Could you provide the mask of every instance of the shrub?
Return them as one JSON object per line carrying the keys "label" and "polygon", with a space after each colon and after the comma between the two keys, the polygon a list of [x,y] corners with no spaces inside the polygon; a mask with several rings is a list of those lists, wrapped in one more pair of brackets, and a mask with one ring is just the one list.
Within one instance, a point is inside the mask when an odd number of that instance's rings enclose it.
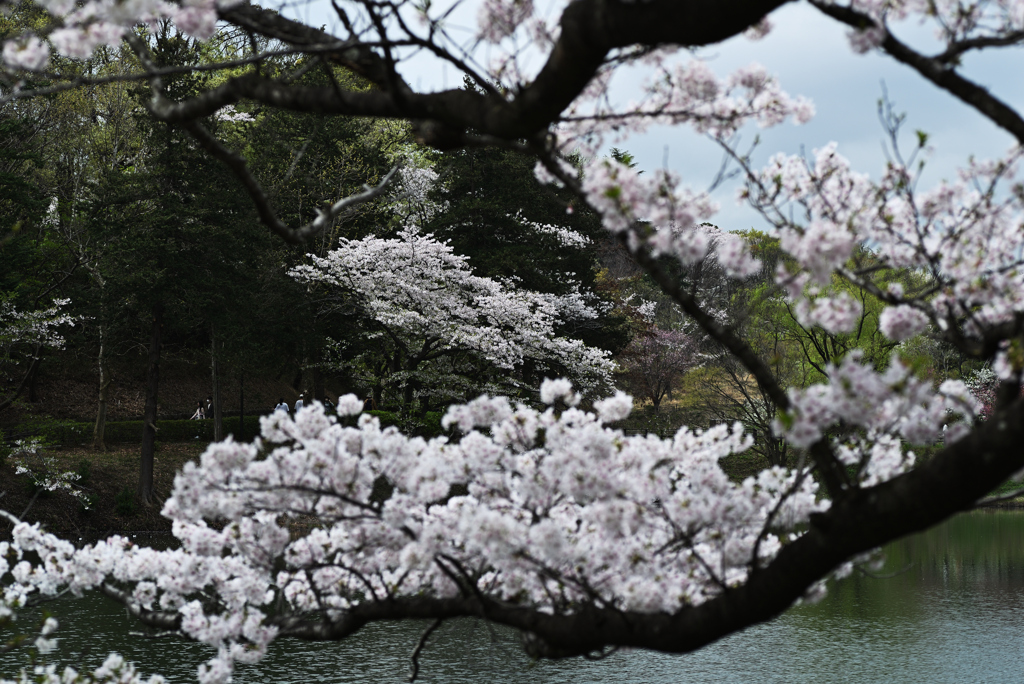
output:
{"label": "shrub", "polygon": [[91,479],[91,474],[92,462],[87,458],[82,457],[78,462],[76,472],[79,477],[79,483],[82,485],[88,485]]}
{"label": "shrub", "polygon": [[117,515],[126,517],[130,517],[134,515],[136,511],[136,507],[135,492],[129,487],[125,487],[115,496],[114,505],[114,510]]}

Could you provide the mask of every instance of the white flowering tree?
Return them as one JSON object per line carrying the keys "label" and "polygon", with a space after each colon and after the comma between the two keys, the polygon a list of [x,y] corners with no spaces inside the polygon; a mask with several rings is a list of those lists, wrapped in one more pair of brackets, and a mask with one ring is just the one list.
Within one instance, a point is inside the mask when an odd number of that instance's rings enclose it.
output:
{"label": "white flowering tree", "polygon": [[39,362],[44,348],[62,349],[65,341],[60,328],[74,325],[75,318],[63,310],[70,300],[57,298],[48,308],[19,311],[10,298],[0,298],[0,366],[6,373],[20,367],[20,381],[6,397],[0,397],[0,411],[10,406],[22,392]]}
{"label": "white flowering tree", "polygon": [[309,256],[312,263],[293,268],[289,273],[301,282],[328,285],[327,306],[354,314],[366,323],[377,357],[384,356],[375,384],[393,385],[407,407],[415,398],[445,402],[489,389],[513,394],[533,389],[531,377],[523,377],[524,365],[540,376],[569,375],[580,388],[591,392],[609,387],[612,365],[605,352],[554,332],[566,308],[577,315],[598,315],[577,297],[570,302],[523,290],[513,285],[474,275],[468,258],[453,253],[451,246],[409,227],[390,240],[372,236],[359,240],[341,239],[339,247],[325,257]]}
{"label": "white flowering tree", "polygon": [[[481,0],[477,38],[466,45],[450,37],[446,6],[421,3],[338,2],[338,36],[254,5],[221,0],[117,3],[40,0],[56,21],[5,42],[2,99],[32,96],[25,71],[43,71],[48,92],[90,83],[88,74],[65,83],[49,66],[50,53],[87,57],[97,46],[127,40],[140,57],[141,71],[122,77],[148,81],[154,117],[187,128],[199,144],[238,173],[268,227],[299,242],[319,224],[293,230],[282,225],[243,157],[209,133],[202,119],[243,101],[316,113],[410,119],[420,143],[440,148],[494,144],[537,156],[540,180],[563,184],[600,213],[605,227],[705,333],[738,361],[780,412],[775,431],[803,456],[792,471],[775,467],[739,484],[728,481],[716,461],[749,445],[740,429],[720,427],[698,435],[683,428],[672,440],[624,436],[605,425],[624,416],[629,401],[620,395],[580,412],[566,382],[543,385],[544,411],[489,396],[448,410],[462,438],[425,442],[356,418],[358,399],[340,401],[343,426],[314,405],[294,417],[270,416],[257,444],[218,443],[182,472],[165,507],[183,544],[178,551],[155,551],[115,538],[79,550],[23,523],[0,551],[11,578],[4,600],[9,612],[27,595],[99,587],[148,624],[180,632],[218,647],[218,656],[199,671],[203,681],[226,680],[235,661],[256,660],[275,637],[339,640],[375,620],[477,616],[522,630],[529,651],[540,658],[599,654],[621,646],[685,652],[778,614],[803,597],[820,595],[823,580],[880,545],[972,507],[1024,465],[1024,404],[1019,391],[1024,364],[1024,197],[1018,190],[1019,146],[995,161],[969,160],[955,180],[924,188],[917,167],[896,152],[878,181],[852,169],[833,144],[821,146],[810,158],[780,154],[761,170],[730,144],[741,125],[805,121],[814,114],[810,102],[787,95],[765,69],[754,65],[720,77],[689,51],[740,34],[763,35],[782,0],[574,0],[545,19],[525,0]],[[843,333],[860,317],[859,306],[824,289],[837,276],[884,302],[878,329],[894,342],[930,331],[970,358],[993,361],[999,382],[989,420],[979,420],[980,405],[960,381],[933,386],[897,360],[877,370],[854,351],[826,367],[825,380],[803,389],[783,388],[751,347],[670,275],[665,259],[692,264],[705,256],[709,238],[696,226],[714,213],[713,203],[666,171],[645,174],[597,156],[603,145],[653,124],[691,126],[722,144],[746,179],[744,196],[776,229],[793,266],[776,272],[776,283],[809,324]],[[853,49],[889,55],[1024,144],[1024,116],[962,71],[966,55],[1016,46],[1024,39],[1024,1],[930,2],[923,0],[807,0],[810,6],[848,27]],[[219,20],[266,41],[229,62],[197,65],[221,73],[204,92],[176,101],[164,94],[162,76],[180,67],[156,67],[135,25],[167,18],[198,39],[211,36]],[[301,53],[357,72],[376,86],[365,90],[297,85],[297,75],[259,67],[280,52]],[[402,78],[401,63],[426,50],[479,88],[420,92]],[[613,74],[640,62],[653,74],[639,103],[618,108],[606,89]],[[933,27],[941,47],[928,53],[901,39],[892,23],[909,17]],[[760,265],[734,240],[717,261],[733,278],[755,273]],[[874,286],[870,272],[879,265],[920,272],[921,287]],[[315,515],[322,524],[293,538],[285,524],[292,515]],[[928,462],[914,466],[913,445],[936,442],[945,433],[945,445]],[[591,159],[581,181],[562,155],[573,150]],[[855,245],[871,246],[872,266],[857,262]],[[394,486],[388,498],[372,495],[379,477]],[[482,44],[491,52],[488,70],[471,50]]]}

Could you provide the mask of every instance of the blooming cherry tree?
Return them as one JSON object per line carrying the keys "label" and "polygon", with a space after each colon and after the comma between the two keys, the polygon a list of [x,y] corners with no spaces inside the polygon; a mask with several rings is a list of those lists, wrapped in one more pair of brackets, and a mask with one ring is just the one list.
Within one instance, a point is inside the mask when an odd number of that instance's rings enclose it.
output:
{"label": "blooming cherry tree", "polygon": [[[199,669],[199,681],[225,681],[236,662],[257,661],[274,638],[340,639],[371,620],[434,614],[442,619],[479,614],[532,632],[537,655],[553,654],[547,638],[586,616],[605,615],[625,629],[631,616],[669,615],[726,594],[771,561],[813,513],[828,510],[807,472],[771,469],[740,484],[730,480],[717,464],[720,458],[746,449],[750,441],[738,424],[695,433],[683,428],[671,440],[625,435],[604,425],[628,416],[631,400],[621,393],[595,403],[593,414],[573,407],[579,399],[568,380],[546,381],[541,390],[545,411],[486,396],[448,410],[443,422],[461,432],[461,440],[410,438],[366,415],[356,418],[362,402],[350,395],[339,400],[339,417],[327,415],[319,403],[302,408],[294,418],[280,411],[262,419],[262,438],[249,445],[229,441],[212,446],[179,474],[163,512],[171,518],[182,548],[164,551],[141,548],[119,537],[78,549],[22,522],[0,555],[13,555],[11,597],[99,588],[120,599],[148,625],[177,630],[219,649],[217,657]],[[289,533],[288,520],[313,515],[322,524],[299,535]],[[381,477],[394,487],[389,497],[379,499],[374,484]],[[42,559],[34,566],[21,555],[32,550]],[[601,646],[584,643],[574,647],[584,654]]]}
{"label": "blooming cherry tree", "polygon": [[0,367],[6,366],[27,365],[21,381],[10,395],[0,400],[0,410],[10,406],[19,396],[38,364],[42,351],[47,348],[62,349],[65,342],[61,328],[74,325],[77,319],[63,310],[71,300],[61,299],[54,300],[49,308],[26,311],[19,311],[9,299],[0,298]]}
{"label": "blooming cherry tree", "polygon": [[[800,456],[795,470],[770,469],[739,484],[727,481],[716,461],[749,445],[741,429],[681,430],[672,440],[625,436],[606,426],[626,413],[629,400],[617,394],[584,413],[568,380],[541,386],[545,410],[490,396],[451,408],[445,419],[462,437],[425,442],[353,416],[356,400],[346,400],[341,423],[314,407],[265,420],[261,442],[217,444],[181,473],[166,509],[183,544],[178,551],[145,550],[117,537],[79,550],[23,523],[1,555],[12,558],[10,596],[99,587],[150,625],[176,630],[218,647],[218,656],[200,670],[201,680],[224,681],[237,661],[257,659],[273,638],[341,639],[375,619],[479,617],[517,627],[536,656],[592,655],[622,646],[684,652],[776,615],[801,598],[820,596],[822,580],[885,542],[928,527],[972,506],[1024,465],[1024,404],[1019,390],[1024,366],[1024,199],[1018,176],[1019,146],[995,161],[968,160],[957,178],[925,189],[918,165],[895,150],[878,180],[851,168],[834,144],[820,144],[810,157],[777,154],[761,169],[731,144],[740,127],[803,123],[814,113],[808,101],[787,94],[766,68],[756,65],[718,76],[691,51],[743,33],[755,39],[771,29],[768,17],[784,0],[648,1],[573,0],[546,17],[525,0],[485,0],[471,45],[451,38],[448,9],[431,3],[337,3],[338,36],[253,5],[190,0],[179,3],[45,0],[50,29],[5,40],[1,100],[32,96],[26,71],[42,70],[50,92],[91,83],[88,74],[64,82],[47,63],[52,50],[77,58],[124,37],[139,56],[140,71],[123,77],[149,83],[149,111],[161,121],[182,126],[237,174],[269,228],[297,242],[352,205],[342,201],[301,231],[284,228],[244,158],[209,133],[202,120],[243,101],[321,114],[410,119],[418,142],[440,149],[493,144],[538,157],[538,180],[563,185],[600,212],[605,229],[724,354],[730,354],[779,413],[775,430]],[[803,325],[837,333],[849,330],[861,312],[854,300],[825,288],[838,278],[886,303],[878,328],[895,343],[929,332],[971,358],[991,364],[999,382],[987,421],[976,398],[957,380],[934,387],[897,359],[878,369],[853,352],[827,366],[824,380],[803,389],[784,388],[733,326],[674,276],[667,263],[697,264],[712,246],[701,224],[717,210],[706,194],[687,188],[668,170],[645,175],[596,153],[651,124],[689,125],[721,144],[745,179],[742,196],[775,227],[790,261],[774,278]],[[547,335],[556,305],[496,283],[480,282],[443,246],[411,233],[392,243],[374,238],[296,271],[296,277],[346,290],[366,315],[409,346],[407,358],[458,348],[500,368],[513,368],[532,353],[575,373],[585,387],[604,359]],[[1024,39],[1024,1],[807,0],[815,9],[848,27],[853,49],[889,55],[1024,143],[1024,116],[962,72],[963,58],[978,51],[1016,46]],[[181,101],[167,98],[161,78],[180,67],[157,68],[139,25],[168,18],[198,39],[211,36],[218,21],[265,40],[239,58],[194,66],[219,73],[205,92]],[[298,74],[260,67],[284,51],[352,70],[376,86],[363,90],[298,85]],[[419,92],[403,79],[401,64],[422,49],[474,82],[476,88]],[[653,73],[640,102],[619,105],[609,93],[614,77],[638,64]],[[761,267],[738,240],[718,249],[718,262],[730,277],[743,278]],[[927,53],[900,39],[892,22],[912,18],[934,28],[940,49]],[[876,268],[911,269],[921,275],[920,287],[878,286],[870,277]],[[375,291],[369,269],[401,259],[409,275]],[[321,525],[293,538],[286,521],[295,514],[318,516]],[[946,436],[945,445],[927,463],[915,464],[912,450]],[[589,158],[581,178],[564,156],[573,150]],[[374,482],[390,484],[391,496],[373,496]]]}
{"label": "blooming cherry tree", "polygon": [[408,404],[416,391],[445,399],[469,392],[489,378],[492,386],[510,392],[526,390],[521,372],[528,361],[536,373],[569,374],[585,392],[609,386],[612,364],[606,352],[556,334],[555,327],[566,313],[578,317],[594,317],[598,314],[579,296],[556,297],[520,290],[513,285],[474,275],[468,258],[454,254],[450,246],[409,227],[390,240],[371,236],[360,240],[342,240],[339,247],[325,257],[310,256],[311,263],[293,268],[290,274],[301,282],[328,285],[332,307],[352,309],[369,322],[373,336],[388,358],[388,365]]}

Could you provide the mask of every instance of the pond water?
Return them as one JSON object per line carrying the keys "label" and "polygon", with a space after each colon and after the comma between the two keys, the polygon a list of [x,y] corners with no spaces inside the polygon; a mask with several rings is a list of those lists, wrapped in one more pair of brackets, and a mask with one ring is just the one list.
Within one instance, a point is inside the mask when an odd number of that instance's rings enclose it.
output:
{"label": "pond water", "polygon": [[[926,533],[894,543],[886,549],[885,579],[856,574],[830,586],[828,598],[814,606],[797,606],[774,621],[731,636],[696,653],[676,656],[640,651],[618,653],[599,663],[581,660],[532,662],[520,652],[514,632],[469,619],[448,623],[435,632],[421,658],[421,682],[472,684],[480,682],[540,683],[855,682],[1017,682],[1024,668],[1024,511],[980,511],[962,515]],[[247,684],[283,684],[317,682],[402,682],[409,676],[409,656],[425,624],[397,623],[369,627],[342,644],[314,644],[285,640],[275,643],[261,664],[240,667],[235,680]],[[144,639],[129,634],[138,627],[113,603],[99,596],[58,602],[53,608],[61,620],[59,659],[96,667],[112,649],[135,661],[144,673],[160,672],[173,682],[194,682],[197,665],[212,654],[205,647],[176,638]],[[15,675],[25,656],[0,654],[0,678]]]}

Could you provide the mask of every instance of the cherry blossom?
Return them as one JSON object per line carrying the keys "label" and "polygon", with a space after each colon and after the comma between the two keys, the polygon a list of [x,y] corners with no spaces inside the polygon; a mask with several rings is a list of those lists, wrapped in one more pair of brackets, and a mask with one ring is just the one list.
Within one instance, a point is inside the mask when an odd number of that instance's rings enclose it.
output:
{"label": "cherry blossom", "polygon": [[[945,458],[958,459],[956,444],[985,445],[984,414],[1008,409],[984,404],[962,381],[919,378],[897,355],[877,369],[856,349],[825,367],[825,379],[805,387],[778,388],[723,318],[694,296],[660,283],[709,336],[735,356],[781,408],[775,430],[814,464],[794,470],[771,468],[739,483],[728,480],[718,462],[752,443],[740,425],[678,431],[671,439],[623,434],[608,425],[627,416],[630,402],[622,393],[585,405],[609,377],[607,355],[553,333],[556,323],[599,315],[596,305],[580,296],[547,297],[473,275],[466,260],[416,228],[424,211],[443,211],[423,200],[436,178],[428,165],[408,165],[392,209],[410,208],[398,240],[343,241],[339,249],[292,271],[298,280],[354,307],[386,336],[423,355],[401,369],[396,381],[422,380],[433,391],[468,397],[467,368],[497,368],[510,378],[500,389],[540,399],[540,408],[490,393],[449,408],[442,423],[451,435],[427,441],[381,427],[354,396],[340,398],[336,417],[314,403],[293,417],[280,413],[264,418],[259,441],[217,443],[181,471],[165,508],[182,548],[157,552],[116,537],[79,549],[23,522],[0,547],[0,574],[7,574],[0,615],[12,615],[31,596],[99,588],[123,601],[133,613],[213,646],[218,654],[197,671],[201,682],[226,681],[237,663],[257,660],[276,637],[333,638],[366,606],[427,605],[473,596],[473,608],[508,604],[537,618],[595,608],[660,619],[749,587],[782,551],[807,539],[844,553],[810,557],[818,570],[799,587],[810,600],[824,595],[821,577],[838,561],[843,575],[865,548],[836,541],[810,519],[832,509],[814,479],[820,477],[839,506],[870,516],[848,492],[902,477],[914,484],[912,446],[946,440]],[[756,63],[723,76],[665,39],[596,53],[589,68],[573,63],[554,24],[536,16],[530,0],[484,0],[473,48],[443,41],[445,16],[425,2],[418,9],[429,36],[412,35],[393,3],[364,3],[362,20],[376,30],[371,46],[356,27],[336,59],[398,43],[387,31],[402,26],[402,46],[426,48],[471,75],[490,100],[475,101],[483,115],[463,118],[458,106],[412,90],[386,63],[373,95],[350,112],[418,120],[417,135],[437,147],[496,142],[542,156],[537,178],[571,187],[600,213],[603,225],[654,276],[665,257],[689,266],[712,259],[732,278],[748,277],[760,268],[740,238],[706,227],[716,205],[666,170],[644,173],[598,154],[609,144],[661,124],[690,126],[723,145],[747,180],[740,194],[776,228],[785,258],[775,278],[801,323],[835,333],[851,330],[864,311],[843,286],[856,287],[885,303],[878,327],[893,342],[930,332],[977,360],[995,357],[992,374],[1011,385],[1024,371],[1020,321],[1024,318],[1024,241],[1017,147],[995,161],[969,160],[956,178],[925,189],[919,167],[894,153],[876,180],[852,168],[833,142],[802,156],[776,155],[760,170],[729,142],[742,127],[806,122],[815,112],[809,100],[788,94],[769,71]],[[908,18],[933,26],[941,46],[937,56],[902,60],[945,88],[967,50],[1018,43],[1024,24],[1024,2],[819,1],[815,7],[852,13],[850,40],[855,51],[892,50],[892,29]],[[229,4],[206,1],[41,0],[53,30],[9,38],[2,51],[6,71],[45,69],[50,47],[67,57],[86,58],[102,45],[115,45],[141,24],[167,19],[198,39],[210,38]],[[556,112],[544,112],[530,103],[538,78],[519,39],[532,39],[564,61],[583,75]],[[23,315],[4,302],[0,307],[0,341],[60,345],[61,308]],[[286,85],[275,82],[263,101],[230,75],[216,102],[199,99],[153,108],[165,121],[197,102],[208,115],[247,98],[280,107]],[[636,63],[650,70],[640,101],[623,105],[609,97],[616,72]],[[137,680],[136,672],[115,657],[81,681]],[[555,376],[535,392],[513,376],[530,359]],[[873,273],[902,269],[920,279],[920,285],[875,282]],[[555,225],[524,227],[568,245],[580,237]],[[771,20],[750,16],[733,33],[764,34]],[[745,626],[785,607],[743,614],[739,598],[741,616],[728,629]],[[43,667],[33,675],[48,681],[79,677]],[[54,624],[40,627],[35,648],[48,650]],[[573,152],[585,158],[581,182],[566,157]],[[322,33],[304,39],[322,56]],[[298,517],[318,523],[300,530],[288,527]],[[850,481],[829,483],[830,465]],[[1012,128],[980,105],[971,104],[1008,130]],[[536,119],[515,119],[519,106]],[[437,361],[430,375],[416,364]],[[486,42],[486,59],[472,50]]]}
{"label": "cherry blossom", "polygon": [[2,57],[2,61],[15,68],[25,69],[31,71],[39,71],[45,68],[49,61],[49,46],[35,36],[29,36],[20,41],[8,41],[4,43]]}
{"label": "cherry blossom", "polygon": [[496,43],[513,34],[519,26],[532,17],[534,9],[532,0],[484,0],[480,7],[478,15],[479,36],[489,42]]}
{"label": "cherry blossom", "polygon": [[32,311],[18,311],[10,301],[0,299],[0,350],[6,353],[9,348],[16,344],[36,345],[61,349],[65,341],[59,329],[63,326],[74,326],[77,319],[61,310],[71,302],[67,299],[55,299],[49,308]]}
{"label": "cherry blossom", "polygon": [[842,423],[864,429],[877,439],[882,435],[898,435],[911,444],[930,444],[942,438],[942,429],[952,415],[972,423],[981,407],[961,380],[947,380],[936,390],[926,381],[913,377],[909,368],[897,360],[881,373],[862,361],[862,352],[854,349],[838,364],[828,365],[828,382],[815,384],[803,390],[789,390],[792,409],[776,421],[775,429],[795,446],[808,447],[823,437],[829,429]]}
{"label": "cherry blossom", "polygon": [[[558,297],[531,292],[473,274],[467,258],[453,253],[451,246],[409,227],[392,240],[370,236],[362,240],[342,240],[338,249],[321,258],[310,254],[310,264],[294,268],[289,274],[302,282],[327,285],[368,318],[383,328],[406,349],[406,374],[428,372],[433,361],[465,352],[497,369],[513,370],[529,359],[543,367],[567,369],[584,390],[590,391],[608,385],[612,364],[606,352],[586,346],[578,340],[557,336],[554,330],[557,322],[595,318],[599,312],[577,291]],[[444,387],[452,378],[433,377],[422,385],[457,395],[460,384]],[[513,376],[505,374],[506,389],[515,388]]]}
{"label": "cherry blossom", "polygon": [[929,321],[926,314],[919,310],[908,305],[901,305],[893,307],[887,307],[879,316],[879,329],[889,338],[896,341],[903,341],[916,336],[927,328]]}
{"label": "cherry blossom", "polygon": [[[545,381],[539,394],[550,407],[542,411],[487,395],[449,410],[444,423],[462,431],[460,440],[410,438],[364,414],[356,420],[328,415],[316,401],[293,417],[281,412],[262,418],[262,438],[249,445],[228,441],[213,445],[180,472],[162,513],[172,518],[181,549],[160,551],[139,547],[118,536],[80,549],[21,522],[12,535],[18,553],[35,551],[40,563],[17,562],[7,596],[83,591],[102,585],[122,594],[132,610],[169,612],[182,632],[217,649],[217,655],[198,670],[201,682],[227,681],[236,662],[258,661],[269,642],[298,628],[310,610],[336,621],[365,603],[452,597],[460,592],[451,570],[485,595],[528,603],[543,611],[572,612],[579,601],[593,597],[626,611],[661,612],[699,604],[742,582],[751,568],[769,562],[812,514],[829,506],[816,496],[817,485],[799,472],[775,468],[739,483],[729,481],[717,461],[749,447],[750,439],[737,424],[695,433],[683,427],[672,439],[626,435],[605,425],[629,414],[631,399],[622,393],[596,403],[596,415],[574,408],[579,396],[566,379]],[[296,535],[285,526],[290,517],[316,515],[321,524]],[[385,501],[374,500],[374,481],[384,476],[395,488]],[[200,592],[217,598],[210,603],[193,600]],[[467,493],[451,495],[454,484],[463,484]],[[344,397],[338,405],[354,405],[355,397]],[[222,520],[219,530],[204,521]]]}

